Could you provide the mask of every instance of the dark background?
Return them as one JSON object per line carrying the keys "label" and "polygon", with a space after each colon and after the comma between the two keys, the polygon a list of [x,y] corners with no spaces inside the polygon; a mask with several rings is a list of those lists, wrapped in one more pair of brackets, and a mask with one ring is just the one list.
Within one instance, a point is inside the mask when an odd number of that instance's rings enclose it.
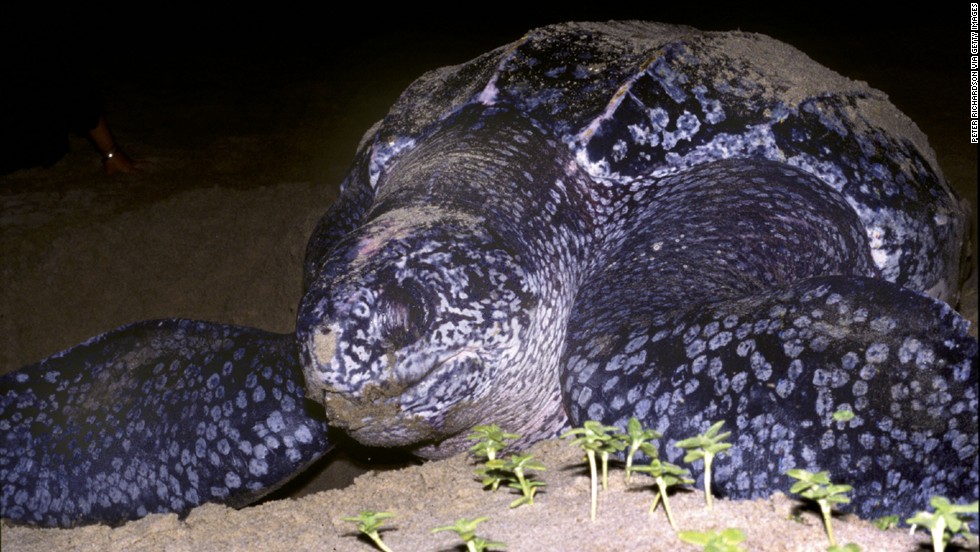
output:
{"label": "dark background", "polygon": [[[602,5],[542,9],[514,3],[460,3],[445,7],[425,7],[416,2],[390,7],[378,4],[344,5],[342,12],[325,4],[302,8],[271,1],[256,9],[155,3],[120,6],[108,10],[89,7],[17,7],[7,4],[0,11],[0,45],[5,49],[22,48],[25,56],[40,50],[83,68],[109,97],[128,82],[146,83],[158,78],[162,86],[173,86],[175,94],[191,95],[219,81],[239,83],[233,96],[261,91],[275,81],[306,74],[327,75],[334,80],[337,112],[325,114],[369,123],[380,118],[401,89],[426,69],[465,61],[496,46],[515,40],[532,27],[568,20],[642,19],[689,25],[708,30],[742,30],[767,34],[797,47],[822,64],[888,92],[893,102],[915,120],[939,115],[962,137],[968,137],[969,5],[917,4],[915,11],[893,4],[798,2],[763,7],[739,3],[651,2],[642,7]],[[942,139],[926,129],[931,139],[942,145]]]}

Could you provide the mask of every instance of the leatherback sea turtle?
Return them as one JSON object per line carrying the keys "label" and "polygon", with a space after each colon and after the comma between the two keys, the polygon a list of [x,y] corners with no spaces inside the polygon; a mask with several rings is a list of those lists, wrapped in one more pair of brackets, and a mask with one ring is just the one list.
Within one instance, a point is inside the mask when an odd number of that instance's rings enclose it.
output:
{"label": "leatherback sea turtle", "polygon": [[[327,424],[370,446],[402,447],[434,459],[462,450],[470,427],[492,421],[535,442],[591,418],[622,426],[631,415],[663,433],[662,456],[678,460],[672,443],[724,419],[735,443],[730,458],[717,464],[715,489],[732,498],[763,496],[790,485],[783,472],[792,467],[829,470],[836,481],[854,485],[852,509],[866,516],[922,509],[933,494],[972,500],[978,491],[976,341],[949,304],[957,301],[959,257],[968,221],[919,130],[880,93],[829,71],[787,46],[763,36],[642,23],[585,24],[544,27],[465,64],[429,72],[411,85],[361,143],[337,204],[323,217],[310,240],[295,336],[186,320],[147,321],[118,329],[3,377],[0,399],[0,507],[5,518],[46,526],[125,521],[153,512],[184,512],[207,501],[244,505],[282,484],[328,450]],[[843,409],[855,414],[848,422],[833,419]]]}

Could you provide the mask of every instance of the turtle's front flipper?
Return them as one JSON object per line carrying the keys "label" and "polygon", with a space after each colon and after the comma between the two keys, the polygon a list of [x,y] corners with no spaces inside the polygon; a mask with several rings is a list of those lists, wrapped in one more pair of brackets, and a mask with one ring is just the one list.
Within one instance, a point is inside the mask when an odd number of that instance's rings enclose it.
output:
{"label": "turtle's front flipper", "polygon": [[214,501],[240,507],[275,489],[329,450],[323,408],[305,400],[294,335],[273,334],[253,329],[182,320],[139,322],[123,327],[0,378],[0,482],[0,515],[11,520],[46,526],[68,526],[99,522],[114,524],[157,512],[185,513],[198,504]]}
{"label": "turtle's front flipper", "polygon": [[[946,305],[879,279],[840,276],[813,279],[765,296],[755,296],[656,319],[625,316],[617,336],[579,331],[573,336],[563,388],[573,425],[592,418],[623,427],[632,415],[665,435],[659,445],[661,457],[680,465],[684,451],[673,446],[677,440],[703,433],[713,422],[724,420],[734,448],[714,463],[713,490],[732,498],[766,497],[777,489],[786,493],[793,482],[785,473],[792,468],[830,471],[832,482],[853,485],[852,504],[840,506],[869,518],[895,513],[903,519],[928,507],[931,496],[942,495],[964,503],[977,499],[977,342],[967,334],[968,324]],[[835,414],[846,410],[855,414],[849,421],[835,421]],[[691,467],[696,474],[704,467],[699,463]]]}
{"label": "turtle's front flipper", "polygon": [[[563,400],[573,425],[592,418],[623,427],[632,415],[665,435],[659,446],[663,458],[679,464],[684,452],[673,443],[704,432],[712,423],[723,420],[734,447],[714,464],[713,489],[732,498],[765,497],[777,490],[787,491],[793,482],[784,473],[791,468],[830,471],[833,482],[854,485],[852,504],[840,506],[870,517],[896,513],[905,519],[937,493],[962,502],[975,500],[978,481],[977,393],[977,341],[967,333],[968,324],[947,305],[869,274],[861,223],[834,191],[800,172],[767,162],[721,163],[663,179],[647,195],[658,194],[658,201],[635,207],[636,218],[610,238],[612,254],[599,260],[595,276],[580,291],[569,323],[562,381]],[[837,421],[836,412],[851,411],[854,419]]]}

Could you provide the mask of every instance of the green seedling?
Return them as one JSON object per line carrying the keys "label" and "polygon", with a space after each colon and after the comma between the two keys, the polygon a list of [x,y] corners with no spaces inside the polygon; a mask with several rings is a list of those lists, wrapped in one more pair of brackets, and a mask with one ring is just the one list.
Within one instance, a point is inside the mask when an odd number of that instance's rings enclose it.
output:
{"label": "green seedling", "polygon": [[[611,454],[622,451],[626,448],[626,443],[621,440],[617,435],[607,435],[600,436],[600,444],[598,450],[601,467],[601,482],[602,490],[607,490],[608,470],[609,459]],[[611,426],[604,426],[608,430],[619,429]]]}
{"label": "green seedling", "polygon": [[886,515],[872,520],[872,525],[881,530],[885,531],[898,526],[899,520],[899,515]]}
{"label": "green seedling", "polygon": [[[635,454],[645,445],[652,445],[652,441],[661,438],[661,434],[653,430],[643,428],[639,420],[635,417],[631,417],[627,425],[626,432],[615,436],[628,447],[626,458],[626,484],[630,484],[632,470],[631,469]],[[644,448],[644,453],[648,450]]]}
{"label": "green seedling", "polygon": [[801,524],[806,524],[806,523],[801,513],[790,512],[787,516],[786,520]]}
{"label": "green seedling", "polygon": [[678,533],[679,538],[684,542],[703,547],[704,552],[743,552],[745,549],[740,545],[745,539],[745,535],[741,530],[733,528],[726,528],[722,532],[710,531],[706,532],[684,531]]}
{"label": "green seedling", "polygon": [[480,425],[474,427],[471,434],[467,439],[478,442],[468,450],[478,456],[484,457],[490,460],[496,459],[496,453],[507,447],[506,441],[514,440],[522,437],[518,434],[505,432],[496,424],[490,424],[488,425]]}
{"label": "green seedling", "polygon": [[[488,465],[496,459],[497,452],[503,450],[507,445],[506,441],[520,438],[519,434],[505,432],[496,424],[482,425],[474,427],[469,439],[479,441],[468,450],[477,456],[486,458]],[[476,474],[481,476],[483,487],[491,487],[491,491],[496,491],[500,484],[505,480],[502,474],[489,467],[476,470]]]}
{"label": "green seedling", "polygon": [[492,461],[488,461],[485,467],[475,470],[475,474],[481,477],[481,483],[484,488],[490,487],[491,491],[496,491],[501,483],[506,481],[505,474],[490,466],[492,462],[496,462],[497,460]]}
{"label": "green seedling", "polygon": [[368,510],[363,510],[358,517],[344,517],[343,520],[357,523],[357,527],[359,531],[369,537],[379,549],[385,552],[393,552],[381,539],[378,532],[384,520],[395,517],[395,514],[387,512],[376,512]]}
{"label": "green seedling", "polygon": [[491,541],[476,536],[475,532],[477,525],[489,519],[488,517],[479,517],[472,520],[465,519],[465,518],[457,520],[454,525],[435,528],[430,531],[434,534],[438,532],[447,531],[455,531],[464,542],[469,552],[482,552],[490,548],[495,548],[499,549],[506,548],[506,544],[501,542]]}
{"label": "green seedling", "polygon": [[669,504],[667,490],[670,487],[680,484],[692,484],[694,481],[683,476],[689,475],[689,471],[677,466],[666,462],[662,462],[657,458],[653,458],[649,466],[637,467],[632,468],[632,471],[639,471],[650,473],[653,477],[658,490],[657,494],[654,498],[648,510],[648,514],[652,514],[658,503],[662,498],[667,517],[672,528],[676,531],[677,527],[671,510]]}
{"label": "green seedling", "polygon": [[563,434],[562,438],[578,436],[571,444],[581,446],[585,450],[590,468],[591,494],[591,502],[590,519],[594,522],[596,518],[597,504],[597,482],[596,453],[602,451],[606,441],[611,440],[612,436],[607,433],[617,428],[610,426],[603,426],[599,421],[585,421],[583,427],[573,429]]}
{"label": "green seedling", "polygon": [[675,446],[688,451],[683,460],[688,463],[703,459],[705,467],[704,478],[704,486],[707,510],[712,508],[712,494],[710,488],[712,462],[715,456],[719,456],[733,445],[721,442],[731,436],[730,432],[718,434],[725,421],[719,421],[711,426],[706,433],[677,442]]}
{"label": "green seedling", "polygon": [[861,552],[860,548],[857,544],[853,543],[849,543],[845,545],[832,545],[828,547],[827,552]]}
{"label": "green seedling", "polygon": [[949,540],[958,535],[968,538],[972,536],[966,522],[959,517],[970,514],[978,516],[978,501],[969,504],[955,505],[950,503],[945,497],[935,496],[929,501],[936,512],[919,512],[913,517],[906,520],[911,526],[910,533],[914,532],[918,526],[923,526],[930,530],[934,552],[942,552]]}
{"label": "green seedling", "polygon": [[854,412],[850,410],[840,410],[835,412],[832,416],[833,420],[841,422],[851,421],[855,416]]}
{"label": "green seedling", "polygon": [[512,454],[506,460],[496,459],[487,462],[487,468],[500,473],[507,473],[509,481],[508,486],[520,490],[523,496],[510,504],[510,509],[521,505],[534,503],[533,497],[539,487],[544,486],[544,482],[530,479],[525,471],[529,470],[542,471],[546,469],[542,463],[534,460],[531,454]]}
{"label": "green seedling", "polygon": [[852,490],[851,485],[832,485],[827,471],[822,471],[815,473],[800,469],[791,469],[786,472],[790,477],[800,480],[789,489],[791,493],[799,494],[805,498],[816,501],[820,508],[829,542],[833,547],[837,544],[834,538],[831,523],[831,504],[849,503],[851,499],[844,494]]}

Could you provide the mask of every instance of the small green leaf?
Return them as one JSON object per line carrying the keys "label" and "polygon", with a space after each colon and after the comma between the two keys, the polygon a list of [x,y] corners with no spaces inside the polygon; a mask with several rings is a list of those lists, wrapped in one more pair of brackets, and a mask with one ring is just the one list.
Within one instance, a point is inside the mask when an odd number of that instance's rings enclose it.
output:
{"label": "small green leaf", "polygon": [[393,518],[395,514],[388,512],[376,512],[368,510],[364,510],[357,517],[343,517],[342,520],[347,521],[356,522],[360,531],[365,533],[374,532],[382,525],[382,520]]}
{"label": "small green leaf", "polygon": [[715,456],[719,456],[732,447],[731,443],[721,442],[730,437],[731,432],[719,433],[725,421],[719,421],[712,425],[704,434],[700,434],[694,437],[678,441],[674,446],[688,450],[683,460],[689,463],[703,459],[705,472],[704,480],[706,505],[709,510],[712,506],[712,494],[710,489],[712,468],[712,463]]}
{"label": "small green leaf", "polygon": [[344,517],[343,520],[347,521],[356,522],[360,531],[367,536],[384,552],[392,552],[382,540],[378,532],[383,520],[395,517],[394,513],[384,512],[376,512],[368,510],[363,510],[357,517]]}
{"label": "small green leaf", "polygon": [[469,541],[473,539],[477,525],[489,519],[488,517],[479,517],[472,519],[462,518],[456,521],[454,525],[444,526],[438,527],[431,530],[433,534],[438,532],[447,531],[454,531],[465,541]]}
{"label": "small green leaf", "polygon": [[816,501],[820,508],[826,531],[831,546],[836,546],[831,523],[831,505],[837,503],[850,503],[850,498],[843,495],[853,489],[850,485],[839,485],[831,484],[828,471],[820,471],[815,473],[800,469],[791,469],[786,472],[790,477],[800,480],[791,487],[791,492],[812,500]]}
{"label": "small green leaf", "polygon": [[741,552],[745,549],[740,545],[745,539],[744,533],[740,529],[728,528],[721,532],[711,531],[706,532],[684,531],[679,532],[678,536],[682,541],[699,546],[703,546],[706,552]]}
{"label": "small green leaf", "polygon": [[936,550],[944,550],[945,542],[958,535],[968,538],[972,537],[967,524],[961,517],[967,515],[978,516],[978,501],[968,504],[953,505],[947,498],[940,496],[933,496],[930,503],[936,511],[932,512],[920,511],[914,516],[906,520],[915,530],[915,526],[922,526],[929,529],[932,537],[933,545]]}
{"label": "small green leaf", "polygon": [[521,437],[519,434],[505,432],[496,424],[480,425],[474,427],[467,439],[479,441],[468,450],[478,456],[485,457],[489,460],[495,459],[496,453],[506,448],[506,441],[517,439]]}
{"label": "small green leaf", "polygon": [[899,520],[899,515],[887,515],[878,518],[872,521],[872,524],[877,528],[881,530],[887,530],[898,526]]}
{"label": "small green leaf", "polygon": [[456,521],[454,525],[438,527],[431,530],[433,534],[438,532],[447,531],[455,531],[467,545],[468,549],[480,552],[490,548],[506,548],[506,544],[501,542],[489,541],[475,535],[477,525],[489,519],[488,517],[479,517],[471,520],[464,518]]}

